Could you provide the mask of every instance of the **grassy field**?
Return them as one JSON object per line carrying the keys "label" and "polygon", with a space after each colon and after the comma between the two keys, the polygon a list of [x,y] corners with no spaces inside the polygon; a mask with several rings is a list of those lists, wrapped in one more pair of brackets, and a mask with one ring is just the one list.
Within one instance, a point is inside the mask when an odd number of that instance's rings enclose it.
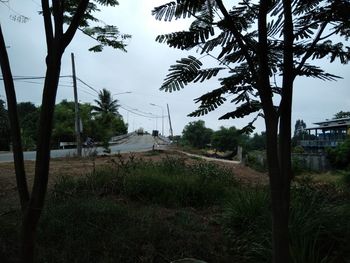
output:
{"label": "grassy field", "polygon": [[[36,262],[169,262],[183,258],[195,258],[208,262],[269,262],[271,257],[271,237],[268,187],[264,180],[254,183],[254,178],[265,175],[253,174],[249,180],[242,180],[242,174],[253,171],[241,167],[202,161],[197,158],[187,158],[181,155],[151,152],[138,156],[118,156],[101,160],[90,160],[89,168],[77,176],[77,170],[57,173],[51,183],[44,213],[41,219],[38,237]],[[291,262],[299,263],[310,262],[350,262],[350,250],[348,244],[350,237],[350,205],[349,188],[345,183],[319,182],[311,176],[304,177],[300,176],[293,185],[290,224],[291,248]],[[20,212],[16,209],[1,212],[0,221],[0,254],[3,262],[15,262],[18,250],[17,246],[20,223]]]}

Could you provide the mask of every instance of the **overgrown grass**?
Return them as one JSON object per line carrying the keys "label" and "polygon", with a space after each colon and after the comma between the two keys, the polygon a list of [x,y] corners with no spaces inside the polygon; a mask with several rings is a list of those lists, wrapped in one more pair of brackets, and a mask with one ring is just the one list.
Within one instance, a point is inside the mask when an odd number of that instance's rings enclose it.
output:
{"label": "overgrown grass", "polygon": [[[158,162],[152,162],[134,158],[123,159],[119,156],[111,160],[111,165],[102,167],[83,177],[61,177],[50,193],[41,219],[38,238],[37,262],[78,262],[169,262],[173,260],[187,257],[196,258],[209,262],[271,262],[271,226],[269,190],[267,186],[239,186],[230,172],[212,163],[179,158],[167,157]],[[325,184],[315,183],[312,177],[304,178],[293,186],[291,194],[290,233],[291,263],[349,262],[350,254],[348,243],[350,239],[350,202],[349,191],[334,184]],[[19,212],[0,217],[0,261],[4,253],[10,262],[14,262],[17,249],[19,222]]]}
{"label": "overgrown grass", "polygon": [[37,262],[121,262],[125,263],[140,262],[165,262],[184,257],[197,257],[213,262],[218,258],[219,262],[230,262],[227,258],[223,249],[215,250],[222,244],[222,240],[213,240],[209,234],[213,232],[205,222],[202,217],[190,210],[169,210],[156,206],[139,206],[133,203],[123,204],[107,198],[91,197],[93,198],[77,198],[66,203],[56,199],[46,210],[41,221]]}
{"label": "overgrown grass", "polygon": [[[340,193],[331,185],[322,185],[321,189],[319,185],[313,185],[309,182],[292,188],[291,197],[290,222],[289,228],[290,240],[291,262],[295,263],[344,262],[349,262],[350,258],[350,251],[347,240],[350,240],[350,223],[348,219],[350,214],[350,197],[345,193]],[[223,222],[225,231],[233,253],[241,256],[240,262],[271,262],[271,222],[269,204],[269,196],[266,188],[242,188],[234,194],[228,203],[223,214]]]}
{"label": "overgrown grass", "polygon": [[96,193],[99,195],[121,195],[136,201],[139,201],[162,205],[168,207],[204,207],[220,203],[225,197],[237,184],[232,174],[227,170],[221,168],[213,163],[195,162],[191,164],[187,164],[183,159],[167,157],[160,162],[146,162],[142,160],[134,160],[128,163],[118,163],[113,167],[107,167],[97,170],[93,173],[88,175],[82,179],[62,178],[60,182],[56,185],[54,192],[59,193],[65,192],[69,194],[82,194]]}

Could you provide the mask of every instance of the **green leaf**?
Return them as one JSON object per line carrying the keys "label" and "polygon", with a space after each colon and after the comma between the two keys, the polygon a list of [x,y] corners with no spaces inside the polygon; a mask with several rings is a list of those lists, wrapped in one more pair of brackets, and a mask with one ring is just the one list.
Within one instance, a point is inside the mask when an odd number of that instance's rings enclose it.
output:
{"label": "green leaf", "polygon": [[262,106],[260,102],[255,100],[253,101],[247,102],[243,104],[236,108],[236,110],[228,113],[220,117],[219,120],[227,119],[232,118],[242,118],[253,113],[258,111],[261,110]]}
{"label": "green leaf", "polygon": [[157,7],[153,9],[152,14],[153,15],[155,16],[156,20],[172,21],[173,18],[177,19],[182,18],[191,17],[191,15],[201,11],[207,2],[207,0],[178,0],[175,2],[173,1],[163,5]]}
{"label": "green leaf", "polygon": [[169,91],[170,92],[174,91],[179,90],[191,82],[195,82],[199,81],[202,82],[206,80],[216,76],[220,70],[225,68],[213,68],[201,70],[200,68],[202,65],[201,61],[192,56],[188,56],[187,58],[183,58],[177,62],[177,64],[171,66],[169,70],[170,72],[166,77],[160,89],[161,90]]}

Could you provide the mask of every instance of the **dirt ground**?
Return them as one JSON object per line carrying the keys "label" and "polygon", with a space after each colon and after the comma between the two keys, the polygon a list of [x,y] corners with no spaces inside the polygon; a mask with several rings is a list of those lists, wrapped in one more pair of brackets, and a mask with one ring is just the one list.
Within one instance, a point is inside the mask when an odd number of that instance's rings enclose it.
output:
{"label": "dirt ground", "polygon": [[[51,160],[50,165],[49,188],[53,185],[55,181],[58,177],[63,175],[70,176],[82,176],[93,171],[94,168],[105,165],[111,165],[115,161],[127,161],[131,158],[141,158],[144,160],[158,161],[169,156],[179,158],[184,158],[188,162],[194,162],[195,157],[191,157],[179,152],[173,151],[157,151],[156,153],[150,152],[123,154],[119,156],[99,156],[94,159],[88,158],[59,158]],[[0,163],[0,215],[16,209],[19,204],[13,163]],[[266,184],[268,180],[267,175],[253,170],[241,164],[233,162],[225,162],[218,160],[209,160],[217,163],[219,165],[231,170],[234,176],[243,183],[254,184]],[[26,161],[25,164],[27,174],[29,189],[33,182],[35,162],[33,161]]]}

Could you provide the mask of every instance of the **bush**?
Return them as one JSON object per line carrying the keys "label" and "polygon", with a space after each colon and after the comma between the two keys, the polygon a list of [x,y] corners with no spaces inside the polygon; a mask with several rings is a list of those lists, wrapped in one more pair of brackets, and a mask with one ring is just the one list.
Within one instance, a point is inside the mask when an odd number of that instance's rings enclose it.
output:
{"label": "bush", "polygon": [[201,207],[216,204],[225,197],[229,188],[237,185],[232,174],[212,163],[197,162],[191,165],[185,164],[183,160],[179,159],[165,158],[159,163],[154,164],[151,166],[145,167],[135,170],[133,175],[124,177],[124,183],[122,193],[127,196],[135,200],[141,200],[172,207],[182,206],[183,207],[190,206]]}
{"label": "bush", "polygon": [[252,151],[247,154],[245,160],[245,164],[253,169],[257,171],[264,172],[268,171],[267,170],[267,166],[266,155],[265,151]]}
{"label": "bush", "polygon": [[74,198],[67,200],[57,199],[49,204],[42,217],[38,237],[38,250],[40,253],[37,258],[37,262],[48,262],[43,259],[50,259],[50,262],[114,262],[111,258],[118,258],[120,252],[130,249],[125,241],[117,237],[125,235],[120,227],[120,225],[132,222],[133,220],[124,208],[108,200],[101,200],[95,197]]}
{"label": "bush", "polygon": [[350,188],[350,171],[345,171],[342,175],[342,182],[346,187]]}
{"label": "bush", "polygon": [[231,172],[211,163],[196,161],[192,164],[186,164],[184,159],[167,157],[158,162],[146,162],[142,160],[130,160],[126,161],[122,160],[114,162],[114,167],[105,167],[98,169],[94,172],[82,178],[77,179],[62,177],[54,188],[54,192],[58,193],[62,192],[71,194],[86,195],[93,193],[100,195],[117,195],[121,194],[134,200],[153,203],[163,205],[170,207],[185,207],[189,206],[200,207],[213,205],[218,203],[225,198],[229,189],[235,186],[236,182]]}
{"label": "bush", "polygon": [[311,184],[306,184],[293,189],[292,193],[293,197],[291,201],[290,226],[291,250],[292,263],[299,263],[308,262],[312,263],[325,262],[345,262],[345,258],[350,256],[346,243],[350,236],[350,225],[347,219],[350,212],[350,207],[347,200],[337,200],[334,188],[329,189],[324,185],[319,188]]}
{"label": "bush", "polygon": [[224,208],[223,217],[223,225],[225,233],[227,237],[229,246],[231,250],[231,254],[237,255],[237,262],[269,262],[271,257],[271,245],[270,241],[271,235],[271,222],[269,210],[269,193],[267,188],[261,187],[257,187],[255,188],[242,188],[238,189],[232,193],[230,198]]}
{"label": "bush", "polygon": [[[350,238],[350,223],[348,220],[350,213],[349,199],[342,196],[336,197],[337,193],[332,189],[326,189],[327,185],[320,188],[309,184],[296,186],[292,190],[291,197],[290,221],[289,228],[291,257],[290,262],[296,263],[343,262],[350,258],[350,250],[348,246],[348,241]],[[271,246],[270,242],[271,230],[268,191],[262,188],[252,189],[240,189],[233,195],[224,211],[223,224],[231,248],[234,254],[240,255],[239,262],[267,262],[271,261]]]}
{"label": "bush", "polygon": [[344,169],[348,167],[349,167],[350,161],[350,137],[343,142],[344,143],[338,144],[336,148],[331,148],[327,150],[327,156],[332,166],[333,167],[337,169]]}

